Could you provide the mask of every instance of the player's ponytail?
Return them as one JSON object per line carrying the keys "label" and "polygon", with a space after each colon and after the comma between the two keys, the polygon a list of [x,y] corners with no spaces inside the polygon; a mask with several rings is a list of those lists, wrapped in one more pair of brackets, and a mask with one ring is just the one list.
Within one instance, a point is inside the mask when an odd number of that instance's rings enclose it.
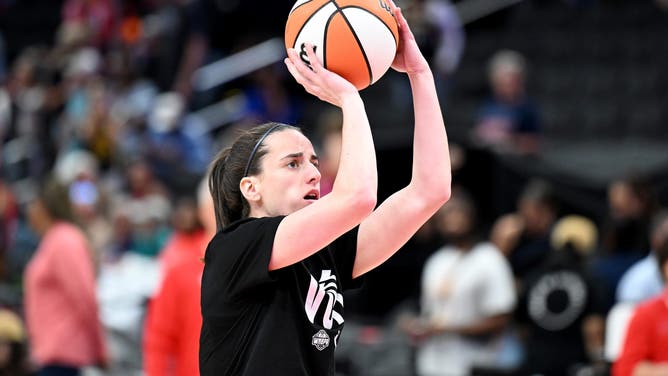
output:
{"label": "player's ponytail", "polygon": [[231,223],[235,217],[240,218],[242,203],[242,198],[239,189],[238,184],[235,186],[229,182],[230,170],[232,170],[228,164],[231,147],[227,147],[220,152],[216,157],[210,167],[209,178],[209,187],[214,203],[216,223],[217,230],[219,231],[227,224]]}

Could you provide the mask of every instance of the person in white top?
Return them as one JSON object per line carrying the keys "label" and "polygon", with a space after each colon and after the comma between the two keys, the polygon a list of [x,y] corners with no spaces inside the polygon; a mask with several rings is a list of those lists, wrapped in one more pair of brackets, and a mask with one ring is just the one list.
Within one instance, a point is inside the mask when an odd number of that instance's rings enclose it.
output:
{"label": "person in white top", "polygon": [[457,192],[437,215],[437,226],[448,241],[447,245],[436,251],[426,262],[422,279],[421,316],[402,320],[401,326],[417,343],[416,365],[419,376],[446,375],[450,376],[469,375],[473,367],[502,368],[503,335],[516,304],[516,293],[509,264],[497,248],[490,243],[477,241],[474,235],[475,219],[473,203],[464,193]]}
{"label": "person in white top", "polygon": [[664,285],[657,259],[654,251],[668,238],[668,210],[663,210],[654,216],[651,224],[650,239],[650,243],[652,250],[648,255],[631,266],[623,275],[617,287],[616,294],[616,301],[619,303],[628,302],[637,303],[648,299],[661,293],[664,288]]}

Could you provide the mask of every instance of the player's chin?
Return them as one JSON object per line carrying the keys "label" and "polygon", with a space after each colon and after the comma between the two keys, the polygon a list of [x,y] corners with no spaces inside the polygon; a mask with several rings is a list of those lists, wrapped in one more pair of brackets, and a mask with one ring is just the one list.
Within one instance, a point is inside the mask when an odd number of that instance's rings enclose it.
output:
{"label": "player's chin", "polygon": [[305,207],[310,205],[316,202],[318,200],[305,200],[307,199],[303,200],[303,207]]}
{"label": "player's chin", "polygon": [[313,203],[308,200],[301,200],[303,201],[296,202],[292,205],[290,207],[285,214],[286,215],[291,214],[304,208],[312,204]]}
{"label": "player's chin", "polygon": [[311,205],[317,201],[318,200],[304,199],[300,204],[300,208],[303,208]]}

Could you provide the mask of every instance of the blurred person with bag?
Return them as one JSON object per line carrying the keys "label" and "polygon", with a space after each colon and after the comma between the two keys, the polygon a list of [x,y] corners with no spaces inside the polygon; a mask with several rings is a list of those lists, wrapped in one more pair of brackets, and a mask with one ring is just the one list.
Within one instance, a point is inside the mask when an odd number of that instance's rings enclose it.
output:
{"label": "blurred person with bag", "polygon": [[519,304],[514,318],[521,330],[526,352],[526,358],[520,371],[521,375],[538,374],[550,376],[579,375],[586,366],[594,372],[602,362],[605,311],[601,299],[600,285],[588,268],[588,259],[597,247],[598,229],[594,222],[587,218],[577,215],[567,215],[556,221],[551,231],[546,256],[539,264],[533,266],[519,287]]}

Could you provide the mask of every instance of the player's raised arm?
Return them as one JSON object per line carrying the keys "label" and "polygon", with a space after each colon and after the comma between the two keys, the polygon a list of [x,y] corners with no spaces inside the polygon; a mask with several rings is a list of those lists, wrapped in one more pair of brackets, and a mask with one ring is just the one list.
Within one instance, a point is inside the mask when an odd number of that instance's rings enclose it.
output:
{"label": "player's raised arm", "polygon": [[393,10],[400,29],[400,42],[398,52],[393,64],[394,69],[407,74],[411,84],[415,116],[412,175],[409,185],[392,195],[361,223],[358,238],[358,250],[352,277],[361,275],[381,264],[410,239],[415,233],[450,197],[451,176],[448,144],[444,123],[432,73],[427,62],[423,56],[408,25],[399,8]]}
{"label": "player's raised arm", "polygon": [[[294,49],[290,49],[286,63],[290,72],[306,91],[325,101],[341,108],[343,113],[342,147],[338,174],[331,193],[288,215],[279,225],[274,241],[274,247],[269,268],[276,269],[292,264],[305,258],[328,245],[334,240],[360,223],[372,211],[376,204],[377,178],[375,152],[368,121],[363,102],[356,88],[349,82],[324,68],[318,61],[309,45],[307,51],[311,64],[311,69],[302,62]],[[316,170],[318,193],[319,197],[319,174]],[[310,165],[309,161],[302,161]]]}

